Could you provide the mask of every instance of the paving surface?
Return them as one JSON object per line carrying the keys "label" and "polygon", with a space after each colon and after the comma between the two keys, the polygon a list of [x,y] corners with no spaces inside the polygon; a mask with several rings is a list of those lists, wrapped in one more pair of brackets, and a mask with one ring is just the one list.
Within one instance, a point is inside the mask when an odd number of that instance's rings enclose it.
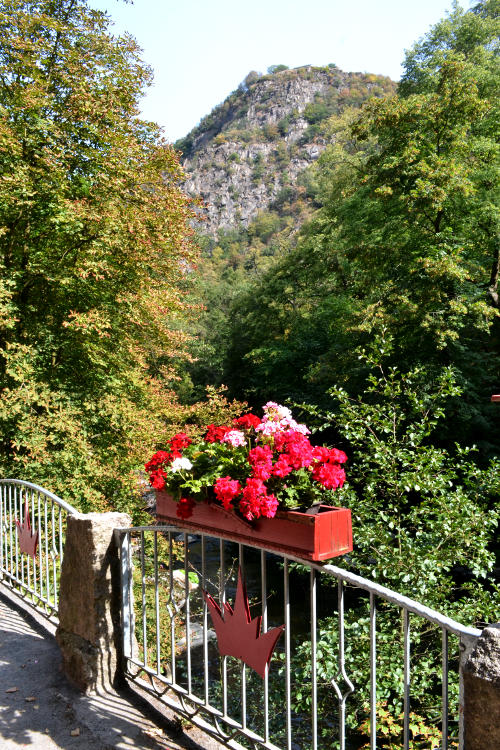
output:
{"label": "paving surface", "polygon": [[61,657],[54,636],[54,628],[31,609],[27,610],[17,597],[0,584],[0,750],[12,750],[22,747],[30,747],[34,750],[110,750],[115,748],[122,750],[216,750],[223,747],[196,728],[184,728],[171,712],[162,708],[162,713],[151,708],[132,691],[110,692],[97,696],[84,696],[70,685],[60,670]]}

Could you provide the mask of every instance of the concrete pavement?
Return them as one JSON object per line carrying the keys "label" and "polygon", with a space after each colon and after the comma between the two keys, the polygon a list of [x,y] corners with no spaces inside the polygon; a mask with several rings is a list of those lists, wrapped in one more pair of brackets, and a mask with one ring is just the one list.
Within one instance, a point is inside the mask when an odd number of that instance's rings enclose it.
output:
{"label": "concrete pavement", "polygon": [[54,627],[31,609],[27,607],[4,586],[0,583],[0,750],[8,750],[29,747],[33,750],[128,750],[217,750],[224,747],[194,727],[188,727],[156,701],[156,710],[148,706],[135,691],[128,690],[96,696],[85,696],[71,686],[60,670],[61,656],[54,637]]}

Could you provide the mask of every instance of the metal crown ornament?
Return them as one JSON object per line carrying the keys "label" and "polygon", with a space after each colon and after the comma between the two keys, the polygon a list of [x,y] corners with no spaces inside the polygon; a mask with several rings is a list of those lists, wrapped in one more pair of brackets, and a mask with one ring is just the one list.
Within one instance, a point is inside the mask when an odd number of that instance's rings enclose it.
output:
{"label": "metal crown ornament", "polygon": [[29,555],[35,559],[38,542],[38,531],[32,532],[29,517],[29,513],[27,500],[25,500],[24,509],[24,522],[22,526],[16,518],[16,529],[19,542],[19,546],[21,553]]}
{"label": "metal crown ornament", "polygon": [[223,605],[224,609],[224,617],[220,608],[211,595],[203,590],[203,595],[209,609],[217,637],[219,651],[222,656],[233,656],[241,660],[256,672],[264,679],[266,671],[277,642],[284,629],[284,625],[270,629],[265,633],[260,633],[262,616],[251,619],[245,584],[242,577],[241,569],[239,569],[237,591],[234,605],[234,609],[226,601]]}

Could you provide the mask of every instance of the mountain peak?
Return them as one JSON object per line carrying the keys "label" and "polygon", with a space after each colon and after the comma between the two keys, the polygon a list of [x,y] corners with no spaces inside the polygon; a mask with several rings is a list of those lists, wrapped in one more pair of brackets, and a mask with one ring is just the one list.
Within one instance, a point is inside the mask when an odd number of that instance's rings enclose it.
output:
{"label": "mountain peak", "polygon": [[323,124],[330,116],[340,114],[347,106],[358,106],[370,96],[382,96],[395,90],[395,85],[389,78],[368,74],[343,72],[331,63],[323,68],[307,65],[292,69],[282,65],[272,66],[264,76],[252,70],[240,85],[184,138],[175,144],[182,153],[182,161],[186,176],[185,188],[188,193],[202,198],[206,206],[206,220],[202,230],[214,236],[219,230],[246,225],[261,211],[277,200],[282,192],[295,188],[298,175],[315,161],[328,143]]}

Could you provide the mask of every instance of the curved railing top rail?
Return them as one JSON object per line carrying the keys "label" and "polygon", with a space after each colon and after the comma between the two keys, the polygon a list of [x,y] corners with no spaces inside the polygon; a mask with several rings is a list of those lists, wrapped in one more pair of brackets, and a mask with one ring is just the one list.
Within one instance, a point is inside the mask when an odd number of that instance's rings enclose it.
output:
{"label": "curved railing top rail", "polygon": [[8,478],[4,479],[0,479],[0,485],[13,485],[22,486],[43,494],[44,495],[55,502],[70,514],[73,515],[78,514],[79,511],[65,501],[46,489],[33,483],[22,480]]}
{"label": "curved railing top rail", "polygon": [[361,588],[410,611],[459,636],[464,635],[475,637],[480,636],[482,631],[473,627],[466,626],[418,602],[385,587],[381,585],[333,565],[327,564],[320,566],[321,571],[331,575],[355,586]]}

